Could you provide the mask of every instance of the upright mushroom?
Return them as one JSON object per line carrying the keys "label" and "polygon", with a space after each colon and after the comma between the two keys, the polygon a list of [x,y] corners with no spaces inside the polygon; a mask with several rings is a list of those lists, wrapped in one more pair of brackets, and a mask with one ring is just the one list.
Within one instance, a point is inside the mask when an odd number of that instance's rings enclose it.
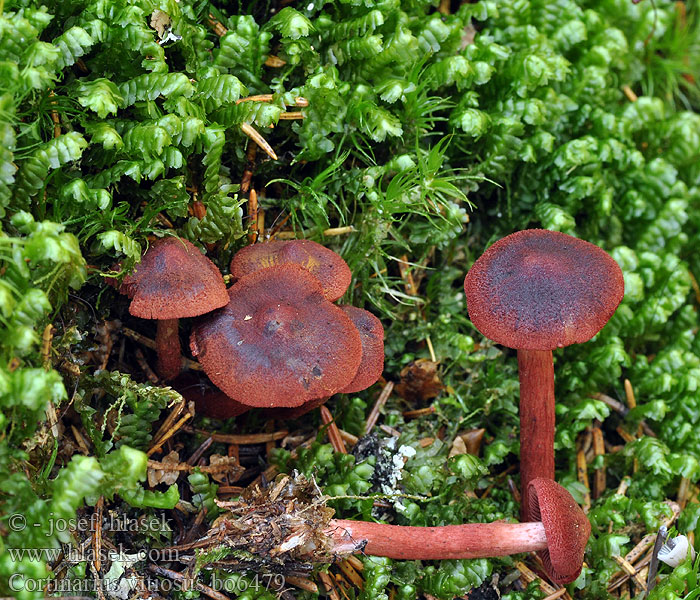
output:
{"label": "upright mushroom", "polygon": [[[505,346],[518,350],[520,386],[520,428],[521,486],[525,491],[530,481],[539,477],[554,479],[554,437],[555,425],[553,349],[589,340],[607,323],[624,296],[623,276],[620,267],[605,251],[590,243],[559,232],[535,229],[516,232],[494,243],[474,264],[465,278],[464,285],[470,319],[483,335]],[[525,519],[528,514],[529,495],[523,492],[521,514]]]}
{"label": "upright mushroom", "polygon": [[429,527],[401,526],[349,520],[332,520],[325,531],[334,538],[336,553],[360,551],[368,555],[383,556],[396,559],[431,560],[495,557],[538,550],[551,581],[562,584],[574,581],[581,571],[585,549],[590,533],[590,524],[583,512],[566,489],[550,479],[537,478],[531,481],[526,491],[530,498],[530,522],[514,524],[497,522]]}
{"label": "upright mushroom", "polygon": [[181,368],[181,356],[178,332],[178,319],[197,316],[210,312],[225,305],[228,301],[228,296],[222,276],[217,267],[190,242],[181,238],[167,237],[153,243],[131,274],[125,277],[119,291],[132,299],[129,310],[132,315],[142,318],[157,320],[156,346],[158,355],[157,370],[160,376],[167,380],[177,376]]}
{"label": "upright mushroom", "polygon": [[223,309],[206,317],[194,326],[191,338],[191,349],[214,384],[236,401],[253,407],[298,406],[315,399],[331,395],[351,383],[361,362],[362,346],[359,332],[345,312],[325,298],[319,281],[305,269],[295,264],[285,264],[258,270],[242,277],[228,290],[229,302]]}

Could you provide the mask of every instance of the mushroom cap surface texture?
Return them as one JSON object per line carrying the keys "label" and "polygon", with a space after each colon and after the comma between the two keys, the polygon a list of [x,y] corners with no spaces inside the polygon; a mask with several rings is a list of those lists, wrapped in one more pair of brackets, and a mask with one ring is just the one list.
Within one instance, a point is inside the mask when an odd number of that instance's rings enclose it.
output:
{"label": "mushroom cap surface texture", "polygon": [[530,482],[527,492],[529,496],[529,521],[542,521],[549,549],[537,551],[551,580],[559,584],[566,584],[575,580],[581,571],[586,545],[590,535],[591,527],[587,517],[568,491],[551,479],[535,478]]}
{"label": "mushroom cap surface texture", "polygon": [[291,240],[287,241],[276,241],[254,244],[245,247],[235,254],[230,265],[231,274],[237,279],[260,269],[283,264],[291,263],[299,265],[314,275],[321,283],[326,300],[333,301],[339,299],[346,291],[351,281],[352,275],[347,263],[335,252],[311,240]]}
{"label": "mushroom cap surface texture", "polygon": [[354,378],[350,384],[338,392],[344,393],[354,393],[365,389],[375,383],[381,375],[384,367],[384,331],[380,320],[370,312],[360,308],[349,305],[339,306],[348,316],[359,331],[362,345],[362,356],[360,365]]}
{"label": "mushroom cap surface texture", "polygon": [[184,318],[198,316],[224,306],[229,300],[223,277],[214,263],[202,254],[198,248],[188,241],[180,238],[169,237],[158,240],[152,244],[132,273],[124,278],[120,291],[132,299],[128,312],[137,317],[160,320]]}
{"label": "mushroom cap surface texture", "polygon": [[532,229],[514,233],[498,241],[488,248],[467,273],[464,283],[469,315],[476,328],[489,339],[511,348],[529,350],[549,350],[589,340],[606,324],[623,298],[624,286],[622,271],[614,259],[602,249],[590,243],[559,232],[537,229]]}
{"label": "mushroom cap surface texture", "polygon": [[345,312],[325,299],[319,281],[305,269],[295,264],[287,264],[259,270],[243,277],[228,290],[230,301],[224,308],[205,317],[193,327],[190,347],[212,382],[234,400],[253,407],[295,407],[317,398],[329,396],[348,385],[353,379],[360,364],[362,352],[360,334]]}

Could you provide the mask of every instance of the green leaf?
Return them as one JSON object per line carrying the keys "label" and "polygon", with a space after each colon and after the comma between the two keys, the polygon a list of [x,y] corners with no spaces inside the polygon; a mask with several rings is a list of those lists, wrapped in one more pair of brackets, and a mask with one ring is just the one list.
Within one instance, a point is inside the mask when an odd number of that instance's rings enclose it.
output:
{"label": "green leaf", "polygon": [[74,26],[52,41],[60,52],[60,56],[57,61],[57,68],[61,70],[68,66],[72,65],[92,47],[95,42],[88,32],[81,27]]}
{"label": "green leaf", "polygon": [[[78,101],[81,105],[97,113],[102,120],[109,114],[116,114],[119,108],[125,106],[125,100],[114,83],[104,78],[99,78],[88,82],[81,81],[77,86]],[[101,127],[108,127],[108,125],[102,122]]]}
{"label": "green leaf", "polygon": [[141,246],[134,240],[126,234],[120,231],[115,230],[111,230],[98,234],[97,239],[102,248],[106,250],[111,249],[124,254],[125,256],[134,260],[140,259],[141,255]]}
{"label": "green leaf", "polygon": [[147,73],[136,77],[118,86],[119,92],[124,99],[124,105],[128,107],[138,101],[153,100],[161,96],[168,98],[182,96],[189,99],[197,90],[184,73]]}
{"label": "green leaf", "polygon": [[21,202],[26,202],[40,190],[44,187],[45,180],[49,172],[67,163],[77,161],[82,155],[83,150],[87,147],[87,142],[79,132],[69,132],[40,145],[25,159],[21,161],[19,171],[17,176],[16,195]]}
{"label": "green leaf", "polygon": [[268,22],[267,27],[278,30],[283,37],[296,40],[302,37],[307,37],[314,29],[310,20],[301,13],[289,5],[280,11]]}

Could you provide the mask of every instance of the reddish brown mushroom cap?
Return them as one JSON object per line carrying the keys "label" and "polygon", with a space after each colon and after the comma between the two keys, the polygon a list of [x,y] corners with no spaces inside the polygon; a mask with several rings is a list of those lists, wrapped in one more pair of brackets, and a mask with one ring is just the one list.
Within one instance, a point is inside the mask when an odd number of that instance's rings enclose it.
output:
{"label": "reddish brown mushroom cap", "polygon": [[207,382],[202,381],[199,377],[190,372],[179,376],[170,382],[171,386],[181,394],[185,400],[194,402],[196,414],[218,419],[226,419],[236,417],[248,411],[252,408],[242,404],[228,397],[224,393]]}
{"label": "reddish brown mushroom cap", "polygon": [[233,258],[230,266],[231,274],[236,278],[240,278],[257,270],[271,266],[290,263],[297,264],[313,274],[321,283],[325,297],[330,301],[334,301],[340,298],[348,288],[352,277],[351,272],[346,262],[335,252],[311,240],[291,240],[289,241],[276,241],[250,245],[240,250]]}
{"label": "reddish brown mushroom cap", "polygon": [[350,319],[341,309],[326,300],[319,281],[306,270],[293,263],[259,270],[243,277],[229,289],[229,302],[223,309],[205,317],[192,330],[191,349],[214,384],[229,396],[246,405],[258,407],[295,407],[317,398],[331,395],[351,382],[360,364],[362,351],[360,335]]}
{"label": "reddish brown mushroom cap", "polygon": [[339,306],[348,316],[359,331],[362,344],[362,357],[360,365],[354,378],[350,384],[338,392],[344,393],[354,393],[365,389],[375,383],[381,375],[384,365],[384,331],[380,320],[374,315],[366,310],[349,305]]}
{"label": "reddish brown mushroom cap", "polygon": [[529,503],[528,521],[541,521],[544,527],[549,549],[538,551],[551,581],[560,584],[566,584],[575,580],[581,572],[585,549],[591,530],[590,524],[586,516],[568,491],[551,479],[535,478],[528,485]]}
{"label": "reddish brown mushroom cap", "polygon": [[133,315],[142,318],[163,320],[197,316],[214,310],[227,304],[228,296],[222,276],[217,267],[190,242],[179,238],[168,237],[155,242],[144,255],[132,274],[124,278],[120,291],[133,299],[128,311]]}
{"label": "reddish brown mushroom cap", "polygon": [[464,284],[470,318],[478,330],[488,338],[510,348],[533,350],[549,350],[589,340],[605,325],[621,301],[624,294],[624,285],[622,272],[616,261],[600,248],[590,243],[559,232],[533,229],[514,233],[494,243],[474,264],[466,276]]}

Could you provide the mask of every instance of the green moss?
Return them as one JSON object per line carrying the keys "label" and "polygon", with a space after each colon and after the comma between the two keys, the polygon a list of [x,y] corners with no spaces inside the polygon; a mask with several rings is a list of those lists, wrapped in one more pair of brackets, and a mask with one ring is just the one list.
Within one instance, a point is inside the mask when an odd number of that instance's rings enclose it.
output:
{"label": "green moss", "polygon": [[[386,329],[386,374],[393,380],[412,359],[429,357],[425,339],[431,338],[446,386],[432,416],[404,423],[405,405],[390,401],[383,416],[417,452],[404,471],[405,523],[434,524],[513,517],[518,511],[501,473],[517,459],[517,366],[513,354],[485,342],[468,320],[460,285],[464,273],[490,242],[519,228],[542,227],[574,234],[602,246],[618,260],[625,274],[626,297],[612,320],[591,343],[555,352],[557,399],[557,476],[576,496],[575,447],[577,435],[597,418],[611,435],[619,424],[632,432],[644,418],[659,438],[644,437],[605,459],[610,489],[591,508],[593,534],[578,596],[601,598],[616,565],[609,556],[629,550],[628,524],[652,532],[681,478],[700,479],[700,345],[691,273],[700,277],[700,128],[698,87],[692,79],[700,63],[699,13],[691,2],[686,14],[671,0],[633,3],[628,0],[479,2],[442,16],[429,1],[311,3],[279,10],[276,2],[247,5],[165,0],[70,0],[59,2],[5,0],[0,10],[0,515],[20,511],[41,521],[56,502],[67,518],[100,486],[139,506],[171,506],[174,492],[153,496],[140,485],[141,464],[129,448],[146,449],[171,396],[116,372],[97,374],[74,357],[86,349],[93,318],[119,318],[124,310],[99,275],[119,261],[129,270],[152,235],[163,235],[164,216],[178,233],[204,248],[224,272],[234,250],[246,243],[245,199],[238,187],[248,163],[244,123],[260,131],[280,158],[271,161],[259,149],[252,173],[270,227],[286,217],[296,232],[339,250],[353,270],[354,282],[346,299],[380,314]],[[363,597],[463,594],[494,572],[510,569],[509,560],[403,564],[367,559]],[[343,516],[371,517],[373,464],[333,455],[327,446],[316,445],[283,466],[314,474],[325,491],[344,497],[333,504]],[[61,462],[51,439],[36,434],[49,402],[61,409],[71,399],[97,455]],[[450,441],[459,430],[486,428],[483,459],[447,461],[448,442],[421,448],[418,440],[430,436]],[[44,561],[12,560],[6,549],[36,544],[31,535],[3,535],[0,541],[0,592],[12,572],[45,577]],[[344,428],[359,436],[374,395],[372,390],[334,404]],[[592,393],[624,398],[623,378],[632,381],[639,406],[625,415],[613,415]],[[215,485],[202,473],[189,477],[198,502],[214,516]],[[417,295],[407,293],[396,262],[405,254],[423,280]],[[694,571],[669,576],[657,592],[681,596]],[[174,38],[164,39],[148,24],[156,8],[170,17]],[[51,322],[58,328],[52,351],[42,354],[42,337]],[[352,224],[355,232],[334,238],[323,236],[325,228]],[[683,529],[697,530],[695,509],[688,507],[681,520]],[[116,419],[111,432],[94,421],[108,410]],[[236,101],[252,94],[273,94],[270,103]],[[206,215],[194,216],[187,208],[195,198],[206,206]],[[619,498],[613,488],[631,474],[627,496]],[[219,38],[210,26],[210,13],[228,30]],[[488,498],[472,499],[463,492],[491,487]],[[264,65],[271,52],[286,61],[280,68]],[[306,118],[288,122],[281,114],[300,111]],[[630,103],[621,87],[626,86],[639,97]],[[72,361],[80,377],[63,367]]]}

